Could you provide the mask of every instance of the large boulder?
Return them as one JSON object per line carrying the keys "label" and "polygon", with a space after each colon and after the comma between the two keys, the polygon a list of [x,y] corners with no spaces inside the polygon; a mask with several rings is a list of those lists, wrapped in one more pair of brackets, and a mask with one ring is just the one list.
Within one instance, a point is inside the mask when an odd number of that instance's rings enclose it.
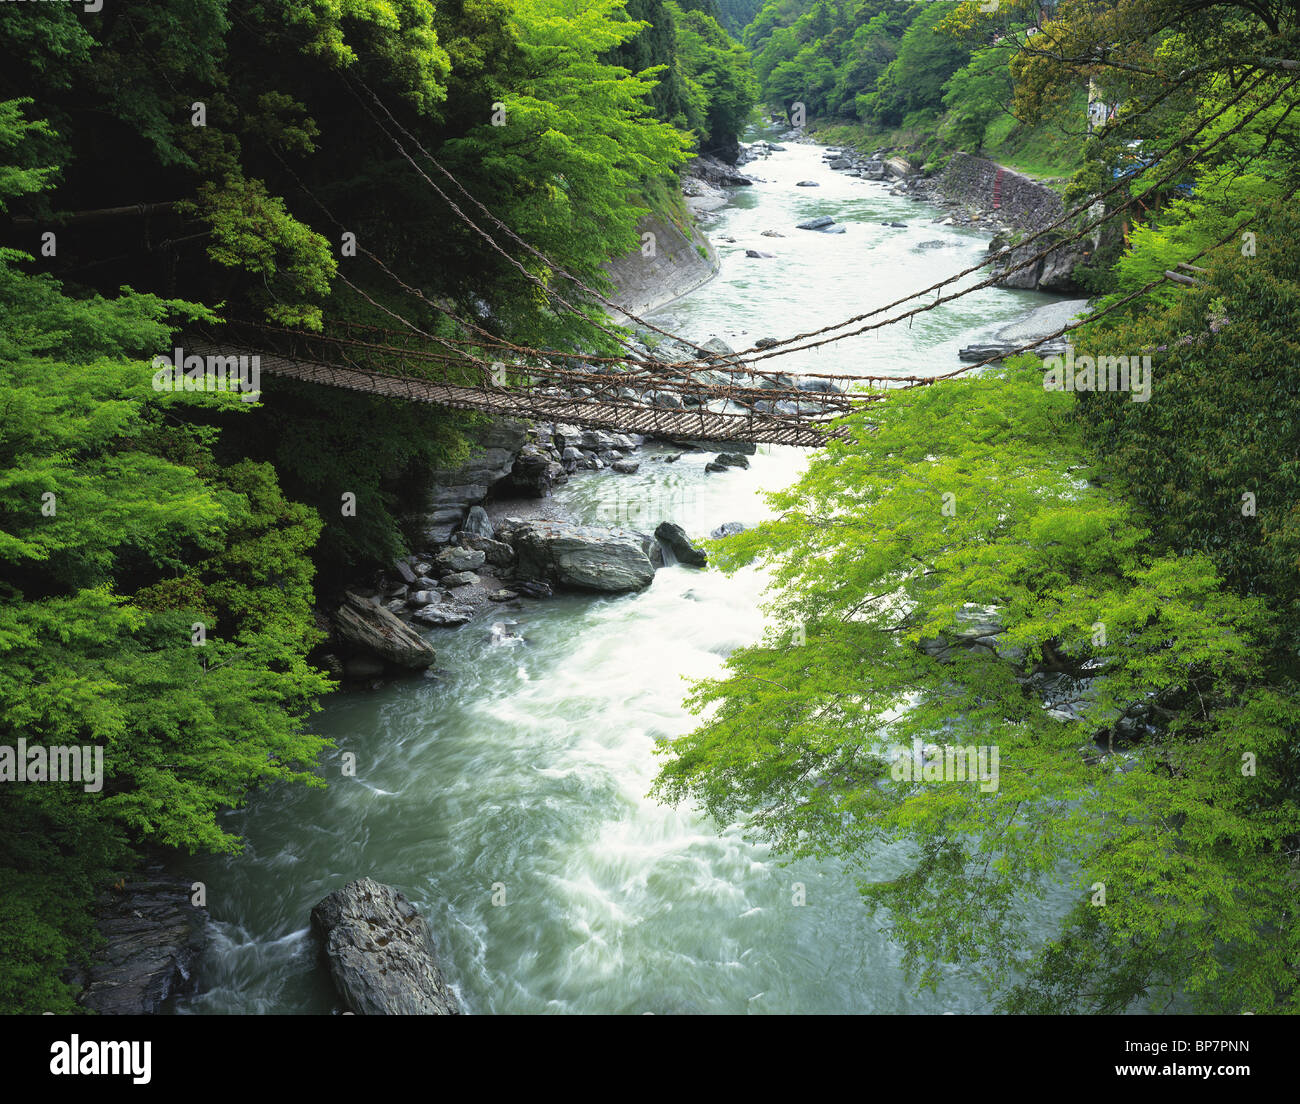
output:
{"label": "large boulder", "polygon": [[752,442],[709,439],[685,438],[669,438],[669,443],[682,447],[698,451],[727,451],[752,455],[756,453],[756,445]]}
{"label": "large boulder", "polygon": [[[961,349],[957,355],[962,361],[975,363],[992,358],[1000,360],[1020,347],[1021,342],[994,342],[990,343],[978,343]],[[1053,341],[1043,343],[1034,350],[1041,356],[1065,353],[1065,343]]]}
{"label": "large boulder", "polygon": [[340,636],[363,651],[397,666],[418,669],[429,667],[436,661],[435,650],[415,632],[390,611],[378,605],[375,600],[347,591],[344,602],[335,613],[335,622]]}
{"label": "large boulder", "polygon": [[[577,447],[583,450],[600,452],[619,448],[626,439],[623,436],[598,429],[585,429],[580,432],[576,440]],[[566,434],[566,442],[570,438]]]}
{"label": "large boulder", "polygon": [[426,511],[416,526],[428,546],[446,544],[468,519],[467,512],[484,501],[495,486],[508,479],[514,469],[516,457],[527,442],[529,426],[518,419],[496,418],[477,429],[469,459],[458,468],[437,470],[432,474],[435,485]]}
{"label": "large boulder", "polygon": [[739,143],[734,143],[732,147],[718,151],[726,157],[725,161],[719,157],[708,154],[701,154],[686,164],[683,169],[683,176],[698,179],[717,187],[729,186],[731,187],[752,185],[754,180],[737,171],[733,166],[739,154]]}
{"label": "large boulder", "polygon": [[458,509],[481,503],[486,498],[489,489],[486,484],[452,484],[436,486],[431,497],[430,508],[433,511],[444,509]]}
{"label": "large boulder", "polygon": [[169,876],[155,867],[140,879],[126,883],[122,891],[102,894],[97,907],[97,927],[105,941],[87,973],[78,977],[85,987],[78,1003],[98,1014],[137,1015],[157,1013],[165,1001],[194,987],[197,965],[206,941],[206,910],[191,904],[191,881]]}
{"label": "large boulder", "polygon": [[557,462],[548,451],[537,445],[524,445],[515,459],[509,482],[512,492],[528,497],[539,498],[549,497],[555,485],[567,482],[568,474],[561,463]]}
{"label": "large boulder", "polygon": [[698,347],[699,355],[707,357],[725,357],[734,355],[735,351],[729,344],[719,338],[715,337]]}
{"label": "large boulder", "polygon": [[486,558],[485,552],[471,547],[449,546],[439,551],[435,559],[435,566],[444,574],[477,570],[484,565]]}
{"label": "large boulder", "polygon": [[1055,246],[1044,258],[1033,261],[1015,271],[1010,271],[1017,265],[1030,261],[1049,244],[1061,240],[1061,233],[1057,231],[1024,245],[1006,248],[997,237],[990,245],[990,251],[999,254],[989,271],[1000,287],[1047,291],[1066,294],[1078,293],[1081,289],[1073,274],[1075,267],[1086,259],[1087,242],[1077,242]]}
{"label": "large boulder", "polygon": [[463,504],[455,504],[448,506],[437,506],[430,512],[424,516],[421,532],[426,543],[430,546],[445,544],[462,525],[465,515],[465,508]]}
{"label": "large boulder", "polygon": [[457,468],[440,470],[434,473],[435,482],[442,488],[482,486],[489,489],[497,482],[511,473],[515,457],[527,441],[528,433],[527,423],[515,419],[497,417],[477,430],[470,459]]}
{"label": "large boulder", "polygon": [[486,564],[508,571],[514,569],[516,557],[511,545],[502,540],[485,538],[462,533],[457,538],[462,547],[476,550],[484,554]]}
{"label": "large boulder", "polygon": [[681,526],[665,520],[655,529],[655,537],[672,551],[678,562],[702,567],[707,565],[707,554],[692,543]]}
{"label": "large boulder", "polygon": [[414,906],[394,888],[364,877],[328,895],[311,910],[311,926],[321,943],[332,979],[347,1009],[362,1015],[455,1015],[461,1010],[438,965],[436,950],[429,928]]}
{"label": "large boulder", "polygon": [[829,380],[816,378],[802,379],[797,382],[797,389],[813,393],[838,394],[842,393],[842,388]]}
{"label": "large boulder", "polygon": [[1038,280],[1037,290],[1061,294],[1076,294],[1084,290],[1074,276],[1075,268],[1087,259],[1086,241],[1055,249],[1044,258]]}
{"label": "large boulder", "polygon": [[474,505],[469,510],[462,528],[463,532],[490,540],[494,535],[494,530],[486,511],[479,505]]}
{"label": "large boulder", "polygon": [[623,529],[605,529],[553,521],[537,520],[524,523],[510,531],[510,541],[517,555],[516,575],[521,580],[537,580],[560,586],[615,593],[644,589],[653,580],[654,571],[641,534]]}
{"label": "large boulder", "polygon": [[411,616],[422,623],[438,627],[456,627],[469,622],[473,616],[473,611],[449,602],[434,602],[415,610]]}
{"label": "large boulder", "polygon": [[823,230],[834,225],[836,220],[829,216],[820,216],[801,223],[797,224],[797,228],[807,230]]}
{"label": "large boulder", "polygon": [[716,464],[727,467],[736,467],[746,469],[750,467],[749,463],[745,456],[738,453],[721,452],[715,458],[713,462]]}

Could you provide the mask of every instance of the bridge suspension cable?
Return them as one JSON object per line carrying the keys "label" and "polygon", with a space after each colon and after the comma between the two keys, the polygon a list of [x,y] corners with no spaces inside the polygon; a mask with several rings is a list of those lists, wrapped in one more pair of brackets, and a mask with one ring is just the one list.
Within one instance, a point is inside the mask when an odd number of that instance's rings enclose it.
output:
{"label": "bridge suspension cable", "polygon": [[[597,364],[626,366],[635,368],[646,364],[657,365],[664,369],[666,382],[689,375],[696,370],[714,371],[735,376],[740,371],[725,364],[714,369],[715,361],[668,361],[625,356],[611,356],[537,348],[514,343],[457,314],[411,285],[395,272],[370,249],[358,241],[357,249],[400,288],[464,329],[482,335],[478,340],[430,334],[398,311],[375,300],[340,272],[337,276],[355,293],[377,309],[398,321],[408,330],[448,348],[505,350],[516,356],[545,359],[561,359]],[[326,204],[302,180],[277,152],[272,150],[274,156],[299,187],[337,228],[342,229],[343,224]],[[801,372],[799,378],[875,383],[885,382],[893,377],[874,375],[855,375],[840,373]],[[789,374],[762,369],[744,374],[780,384]],[[467,351],[463,355],[486,369],[492,367]]]}
{"label": "bridge suspension cable", "polygon": [[[997,258],[988,258],[927,288],[870,311],[817,330],[737,353],[714,356],[708,360],[708,370],[725,372],[730,368],[752,367],[756,362],[793,352],[800,352],[864,333],[925,312],[992,285],[1014,272],[1034,264],[1055,250],[1079,240],[1105,223],[1119,216],[1138,200],[1132,198],[1109,212],[1105,212],[1061,242],[1055,242],[999,274],[961,291],[877,324],[791,349],[786,347],[808,338],[826,334],[872,317],[942,288],[992,263]],[[498,219],[481,203],[397,121],[375,93],[363,84],[373,101],[415,145],[422,155],[447,177],[449,181],[507,235],[549,266],[610,307],[622,311],[621,307],[589,288],[535,248]],[[1269,77],[1262,73],[1252,84],[1248,84],[1215,115],[1202,118],[1196,127],[1172,144],[1151,163],[1157,164],[1170,153],[1185,146],[1208,126],[1225,109],[1232,106],[1259,87]],[[1289,84],[1279,89],[1275,95],[1251,112],[1235,127],[1208,144],[1197,149],[1158,181],[1157,185],[1169,181],[1271,104],[1288,88]],[[1121,178],[1109,187],[1065,214],[1054,223],[1031,235],[1020,247],[1034,242],[1090,208],[1094,204],[1129,183],[1129,178]],[[422,176],[454,210],[481,234],[487,237],[486,233],[468,219],[422,171]],[[693,343],[627,314],[629,318],[692,348]],[[418,166],[396,138],[379,124],[404,157],[420,172]],[[1173,92],[1172,86],[1159,98],[1128,117],[1128,122],[1154,107],[1157,102]],[[659,361],[666,366],[679,369],[694,366],[694,361]],[[1143,166],[1136,175],[1146,172],[1150,166]],[[372,110],[371,117],[379,121]]]}
{"label": "bridge suspension cable", "polygon": [[[480,334],[482,338],[473,340],[429,333],[398,311],[376,300],[340,272],[338,278],[375,309],[390,316],[408,330],[450,350],[461,349],[463,357],[480,367],[486,378],[492,378],[496,367],[474,356],[470,349],[501,349],[515,356],[544,360],[557,359],[638,369],[647,364],[661,364],[665,362],[620,356],[607,356],[536,348],[517,344],[493,334],[473,321],[462,317],[402,279],[370,249],[358,242],[358,250],[405,292],[415,297],[466,330]],[[337,228],[344,226],[328,206],[301,179],[275,150],[273,154],[299,187]],[[882,382],[883,376],[847,376],[836,373],[800,373],[800,378],[835,380],[842,382]],[[661,376],[666,384],[691,380],[692,370],[702,366],[695,362],[674,362],[674,366],[686,369]],[[778,388],[789,377],[774,371],[759,371],[746,374],[767,380]],[[350,322],[348,327],[357,328],[359,324]],[[381,331],[391,337],[395,331]]]}
{"label": "bridge suspension cable", "polygon": [[664,337],[692,347],[693,343],[634,314],[624,306],[609,299],[539,250],[496,216],[423,146],[415,136],[396,119],[388,108],[368,86],[359,82],[375,103],[402,133],[410,140],[421,155],[431,164],[498,229],[563,278],[567,279],[583,292],[623,315],[635,323]]}
{"label": "bridge suspension cable", "polygon": [[[638,356],[603,356],[533,348],[512,343],[457,315],[411,286],[389,269],[372,251],[362,248],[365,255],[408,293],[414,295],[465,329],[483,335],[481,341],[430,334],[398,312],[378,302],[340,274],[345,283],[373,306],[394,318],[413,333],[447,348],[452,355],[425,353],[425,359],[446,363],[463,363],[467,361],[485,372],[494,367],[468,350],[475,348],[507,349],[516,356],[545,359],[549,358],[622,365],[629,369],[627,373],[608,377],[614,381],[681,388],[697,396],[725,397],[737,393],[735,378],[743,371],[746,376],[777,384],[763,389],[763,399],[774,399],[789,394],[805,402],[811,397],[807,392],[783,387],[785,377],[780,373],[752,369],[751,365],[771,357],[818,347],[907,319],[994,283],[992,278],[904,313],[856,330],[794,348],[767,347],[701,361],[662,361],[655,358],[648,361]],[[1009,354],[1000,354],[937,376],[867,376],[836,373],[800,373],[811,376],[895,387],[923,386],[970,372],[999,360],[1004,356],[1032,350],[1103,316],[1148,293],[1163,281],[1163,276],[1085,320],[1064,326],[1054,333],[1024,344]],[[590,322],[590,318],[547,287],[514,258],[509,256],[491,236],[464,213],[452,199],[428,177],[401,144],[367,107],[379,127],[420,175],[447,203],[454,213],[469,225],[519,271],[553,298]],[[1275,102],[1297,82],[1292,81],[1283,85],[1271,97],[1252,109],[1234,126],[1210,142],[1196,149],[1170,171],[1156,181],[1156,185],[1170,181],[1199,157],[1203,156],[1233,134],[1239,131],[1252,119]],[[560,274],[570,279],[585,292],[618,309],[617,305],[601,296],[556,265],[498,220],[421,146],[420,152],[431,161],[503,231]],[[777,345],[786,346],[807,338],[834,331],[859,320],[869,318],[944,286],[988,264],[987,260],[929,288],[867,313],[829,327],[782,341]],[[1055,249],[1078,239],[1131,206],[1131,200],[1090,223],[1070,238],[1053,244],[1009,270],[1013,271],[1037,261]],[[697,369],[734,377],[732,385],[701,384],[692,377]],[[1169,147],[1169,151],[1184,147],[1213,121],[1211,116],[1200,121],[1197,127]],[[1086,208],[1082,206],[1028,239],[1031,243]],[[1266,78],[1262,76],[1232,99],[1227,106],[1231,106],[1259,88]],[[1220,242],[1200,252],[1190,260],[1195,261],[1226,241],[1248,223],[1248,218]],[[324,204],[299,180],[299,184],[336,225],[341,225]],[[547,366],[542,373],[558,379],[571,377],[575,374]],[[1088,206],[1109,194],[1127,181],[1121,180],[1090,200]],[[656,331],[693,348],[693,343],[652,326]],[[584,374],[579,379],[589,390],[593,380],[602,378]],[[858,393],[851,398],[860,401],[884,396]],[[595,322],[596,326],[626,346],[621,337]],[[823,406],[823,411],[837,404],[828,399]],[[369,89],[367,90],[385,112],[392,117]],[[1143,165],[1137,175],[1147,172],[1151,165]],[[409,132],[393,119],[394,124],[410,137]],[[750,358],[749,352],[762,353]]]}
{"label": "bridge suspension cable", "polygon": [[[349,79],[345,77],[345,82],[354,96],[375,122],[377,127],[390,141],[398,152],[462,222],[483,239],[488,246],[547,296],[603,333],[628,352],[633,353],[626,338],[588,315],[532,273],[516,258],[512,256],[485,230],[468,215],[459,206],[420,166],[401,142],[366,103]],[[558,272],[565,273],[527,243],[523,243],[527,249]],[[370,95],[392,119],[391,114],[371,91]],[[409,132],[394,119],[394,125],[409,136]],[[519,241],[524,241],[507,228],[506,232]],[[494,216],[490,216],[499,225],[504,226]],[[584,291],[595,294],[580,284]],[[430,156],[420,147],[425,156]],[[667,335],[679,340],[675,335]]]}
{"label": "bridge suspension cable", "polygon": [[[1062,241],[1054,243],[995,277],[989,277],[967,288],[886,319],[855,330],[788,348],[768,346],[763,350],[751,350],[723,359],[731,363],[750,365],[777,356],[806,351],[869,332],[919,315],[979,290],[992,286],[1009,274],[1036,263],[1055,250],[1081,239],[1103,224],[1117,217],[1137,201],[1133,198],[1102,215]],[[1158,186],[1172,180],[1196,160],[1242,129],[1257,115],[1274,103],[1298,82],[1290,80],[1261,104],[1248,112],[1231,128],[1225,131],[1212,141],[1196,149],[1151,186]],[[990,258],[929,288],[885,306],[796,338],[786,339],[785,344],[837,330],[856,321],[867,319],[939,288],[990,263],[995,258]],[[1206,118],[1193,134],[1199,133],[1212,119]],[[1026,244],[1048,232],[1049,228],[1026,240]],[[1144,167],[1137,175],[1147,171],[1149,167]],[[1130,182],[1122,179],[1119,184]]]}
{"label": "bridge suspension cable", "polygon": [[[421,350],[414,351],[354,340],[327,338],[259,325],[253,328],[264,334],[274,330],[294,341],[326,342],[344,349],[345,366],[334,366],[298,355],[271,356],[267,369],[311,382],[394,397],[503,414],[542,417],[667,436],[706,436],[793,445],[819,445],[848,434],[833,421],[868,402],[886,398],[886,392],[818,396],[821,418],[797,405],[793,414],[778,415],[772,408],[760,413],[756,404],[741,413],[660,409],[644,403],[645,388],[664,385],[653,370],[643,370],[635,380],[625,375],[606,375],[604,384],[585,373],[552,369],[551,376],[581,383],[588,391],[583,399],[561,392],[528,394],[462,386],[455,383],[392,375],[389,359],[394,353],[436,363],[465,364],[463,357]],[[1048,341],[1094,322],[1149,293],[1163,282],[1163,275],[1088,317],[1020,346],[1014,353],[1030,351]],[[999,358],[992,357],[937,376],[894,378],[889,382],[904,387],[928,386],[987,365]],[[710,396],[743,394],[759,403],[773,396],[767,389],[693,387],[692,392],[701,403]],[[1190,258],[1188,265],[1230,242],[1256,217],[1248,214],[1225,235]],[[643,401],[627,400],[621,386],[629,381],[643,384]],[[380,354],[385,362],[378,372],[357,361],[368,352]],[[594,382],[607,393],[601,396],[586,387]],[[1282,199],[1289,200],[1300,188],[1298,183]]]}

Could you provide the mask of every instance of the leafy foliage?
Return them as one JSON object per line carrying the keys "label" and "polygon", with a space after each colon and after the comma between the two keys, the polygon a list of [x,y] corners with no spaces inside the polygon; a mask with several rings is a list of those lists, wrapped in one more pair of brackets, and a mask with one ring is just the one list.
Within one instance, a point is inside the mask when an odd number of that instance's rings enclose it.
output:
{"label": "leafy foliage", "polygon": [[[1169,548],[1194,549],[1210,557],[1223,577],[1240,593],[1269,596],[1289,651],[1300,644],[1300,487],[1296,465],[1300,352],[1294,321],[1300,313],[1300,264],[1293,249],[1300,222],[1289,206],[1269,208],[1255,231],[1257,255],[1245,256],[1237,238],[1218,251],[1202,286],[1178,294],[1169,310],[1153,318],[1129,318],[1107,327],[1097,326],[1082,347],[1088,350],[1137,346],[1163,348],[1154,365],[1156,394],[1148,404],[1125,404],[1110,396],[1094,395],[1082,408],[1098,448],[1108,459],[1108,469],[1134,499],[1162,518],[1161,539]],[[1243,495],[1254,495],[1255,514],[1243,513]],[[1201,212],[1194,226],[1219,224]],[[1147,257],[1158,248],[1152,243],[1140,251]]]}
{"label": "leafy foliage", "polygon": [[[421,499],[432,471],[462,457],[467,416],[268,379],[256,409],[230,395],[153,391],[151,358],[227,317],[319,330],[336,318],[392,326],[392,312],[442,336],[468,336],[445,312],[472,317],[502,336],[536,345],[592,344],[593,297],[554,270],[599,287],[609,257],[637,246],[643,196],[663,196],[696,140],[733,144],[754,96],[743,55],[720,29],[713,0],[686,0],[672,12],[656,1],[580,0],[163,0],[84,20],[72,5],[41,5],[0,23],[0,210],[15,217],[0,253],[0,362],[6,416],[0,429],[0,700],[0,742],[92,744],[104,750],[107,779],[97,794],[64,784],[0,787],[0,1010],[72,1010],[72,993],[59,974],[91,944],[90,899],[146,845],[236,850],[216,815],[267,782],[314,782],[310,768],[324,742],[305,729],[316,698],[331,686],[305,659],[320,637],[313,615],[315,584],[334,588],[407,549],[404,510]],[[502,239],[502,249],[573,305],[561,306],[450,212],[420,146],[437,156],[473,196],[555,261],[551,266]],[[37,233],[58,230],[58,251],[35,258]],[[340,516],[344,490],[362,505],[355,519]],[[359,256],[339,249],[343,232],[356,234]],[[196,621],[207,627],[203,647],[190,642]]]}
{"label": "leafy foliage", "polygon": [[[98,747],[104,758],[103,788],[89,793],[76,781],[0,785],[0,931],[5,953],[0,970],[0,1009],[29,1012],[73,1010],[72,993],[58,978],[63,966],[91,945],[89,900],[110,872],[131,866],[130,845],[146,843],[230,852],[240,845],[216,822],[219,810],[242,802],[252,787],[281,779],[319,784],[309,768],[326,742],[304,731],[304,721],[330,683],[304,658],[319,636],[311,616],[313,567],[309,555],[321,528],[313,512],[282,497],[272,468],[246,460],[220,465],[212,451],[217,435],[191,407],[227,408],[234,417],[247,410],[235,394],[156,393],[149,353],[167,346],[178,321],[211,317],[202,307],[124,289],[115,299],[70,297],[52,277],[22,272],[30,256],[0,250],[0,367],[5,415],[0,426],[0,698],[0,744]],[[1,145],[15,147],[29,128],[8,104],[0,113]],[[2,177],[8,193],[31,186],[32,178]],[[192,643],[195,621],[207,628],[204,646]]]}
{"label": "leafy foliage", "polygon": [[677,52],[688,89],[691,126],[699,131],[701,147],[707,152],[731,150],[747,121],[758,94],[758,86],[749,68],[748,58],[744,51],[730,39],[717,21],[700,11],[683,11],[671,2],[668,6],[677,30]]}
{"label": "leafy foliage", "polygon": [[[697,731],[672,743],[655,791],[667,800],[694,799],[723,823],[736,821],[788,854],[841,855],[859,866],[864,900],[888,916],[923,984],[936,983],[943,960],[971,967],[1008,1008],[1119,1011],[1136,1001],[1187,995],[1205,1009],[1294,1009],[1294,977],[1285,966],[1296,949],[1288,852],[1300,826],[1294,783],[1296,687],[1266,676],[1276,620],[1265,601],[1226,592],[1208,554],[1151,545],[1153,519],[1093,479],[1098,473],[1067,394],[1045,391],[1033,358],[988,377],[893,394],[865,417],[848,420],[854,440],[830,447],[794,488],[771,496],[780,518],[715,546],[714,554],[729,570],[759,559],[773,568],[772,627],[763,643],[732,654],[725,677],[699,684],[691,703],[703,718]],[[891,772],[892,750],[917,740],[938,745],[999,747],[1001,784],[991,793],[974,783],[901,780]],[[1002,648],[1023,650],[1019,663],[1000,660],[986,648],[940,652],[920,646],[960,629],[972,608],[996,608]],[[1025,928],[1028,901],[1064,878],[1076,891],[1060,937],[1035,946]],[[1117,756],[1091,747],[1093,735],[1143,703],[1161,721]],[[902,843],[913,858],[906,874],[883,884],[872,873],[872,856]],[[1073,712],[1048,712],[1042,702],[1052,685],[1073,699]],[[1259,758],[1258,778],[1239,771],[1246,751]],[[1093,904],[1096,882],[1108,887],[1104,909]]]}

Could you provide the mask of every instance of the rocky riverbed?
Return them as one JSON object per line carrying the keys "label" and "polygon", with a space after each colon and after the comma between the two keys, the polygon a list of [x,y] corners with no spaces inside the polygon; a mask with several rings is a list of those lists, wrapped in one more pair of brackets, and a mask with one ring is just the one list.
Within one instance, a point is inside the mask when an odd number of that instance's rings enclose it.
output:
{"label": "rocky riverbed", "polygon": [[[989,269],[1003,287],[1071,294],[1081,290],[1073,271],[1103,245],[1101,231],[1071,242],[1077,218],[1050,230],[1065,214],[1065,206],[1053,186],[1061,181],[1041,182],[986,159],[963,153],[954,153],[943,170],[927,177],[896,149],[880,147],[868,155],[852,148],[824,148],[821,156],[831,170],[856,178],[889,182],[891,194],[946,209],[948,213],[932,220],[938,224],[977,228],[991,233],[989,252],[997,257]],[[763,160],[781,146],[760,141],[746,150],[741,161]],[[784,142],[809,141],[800,131],[791,131],[781,137]],[[1022,248],[1017,242],[1041,231],[1043,237]],[[795,186],[819,187],[817,180],[805,180]],[[835,227],[813,227],[824,232],[836,232]]]}
{"label": "rocky riverbed", "polygon": [[[484,429],[472,458],[462,468],[441,472],[425,512],[417,520],[423,539],[417,549],[367,585],[349,587],[328,621],[330,636],[319,657],[325,668],[345,679],[371,681],[382,676],[432,667],[437,660],[435,629],[453,629],[470,622],[486,605],[512,611],[561,591],[616,594],[644,589],[665,562],[706,563],[706,556],[671,518],[663,518],[653,531],[578,524],[553,502],[550,491],[572,478],[617,478],[637,472],[643,463],[670,464],[679,460],[684,450],[703,451],[708,442],[653,442],[647,450],[644,437],[576,427],[499,419]],[[732,444],[732,452],[718,452],[707,467],[721,474],[748,464],[741,450],[754,447]]]}

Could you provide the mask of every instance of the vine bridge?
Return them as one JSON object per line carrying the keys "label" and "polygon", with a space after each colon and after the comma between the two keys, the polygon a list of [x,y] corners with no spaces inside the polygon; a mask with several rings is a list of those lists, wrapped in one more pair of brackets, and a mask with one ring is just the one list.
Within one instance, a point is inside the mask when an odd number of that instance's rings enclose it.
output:
{"label": "vine bridge", "polygon": [[[368,248],[357,250],[402,291],[453,322],[457,338],[430,333],[376,300],[340,272],[337,277],[363,300],[407,327],[400,331],[351,323],[336,324],[319,334],[254,323],[230,323],[194,334],[190,349],[208,357],[256,356],[261,371],[306,382],[416,402],[667,438],[819,446],[848,433],[834,421],[883,396],[887,388],[925,386],[965,374],[1015,353],[1031,351],[1146,296],[1166,279],[1195,284],[1195,277],[1171,271],[1053,333],[959,368],[926,376],[793,375],[754,367],[771,357],[807,351],[905,321],[994,284],[1090,234],[1134,206],[1135,197],[1104,202],[1130,180],[1122,177],[1000,255],[986,258],[927,287],[834,324],[742,351],[712,353],[626,311],[546,256],[499,219],[457,180],[363,83],[345,82],[404,160],[452,213],[561,312],[583,317],[625,351],[617,357],[531,348],[508,342],[411,285]],[[1278,99],[1286,84],[1200,148],[1191,143],[1217,116],[1204,116],[1136,174],[1164,173],[1152,186],[1167,184]],[[633,348],[625,338],[586,313],[582,305],[600,303],[671,342],[663,348],[686,349],[698,355],[674,362]],[[579,292],[577,306],[522,263],[503,243],[517,246]],[[1189,273],[1205,272],[1194,263],[1234,239],[1254,216],[1247,216],[1223,237],[1178,265]],[[286,171],[335,226],[345,229],[336,215],[284,164]],[[956,283],[997,260],[1004,270],[959,288]],[[1265,82],[1262,75],[1253,85],[1247,81],[1225,107],[1233,107]],[[1053,233],[1074,223],[1061,242]],[[1192,150],[1170,168],[1174,153]],[[1000,202],[1000,186],[994,184],[994,207]],[[447,182],[439,185],[425,165]]]}
{"label": "vine bridge", "polygon": [[518,347],[502,345],[493,363],[469,351],[483,345],[357,324],[339,324],[320,334],[252,323],[234,323],[203,331],[189,349],[202,356],[258,356],[262,372],[315,384],[467,410],[667,438],[820,446],[845,433],[829,424],[879,396],[842,390],[869,377],[816,374],[793,375],[730,364],[726,356],[703,354],[699,360],[675,361],[551,353],[544,357]]}

